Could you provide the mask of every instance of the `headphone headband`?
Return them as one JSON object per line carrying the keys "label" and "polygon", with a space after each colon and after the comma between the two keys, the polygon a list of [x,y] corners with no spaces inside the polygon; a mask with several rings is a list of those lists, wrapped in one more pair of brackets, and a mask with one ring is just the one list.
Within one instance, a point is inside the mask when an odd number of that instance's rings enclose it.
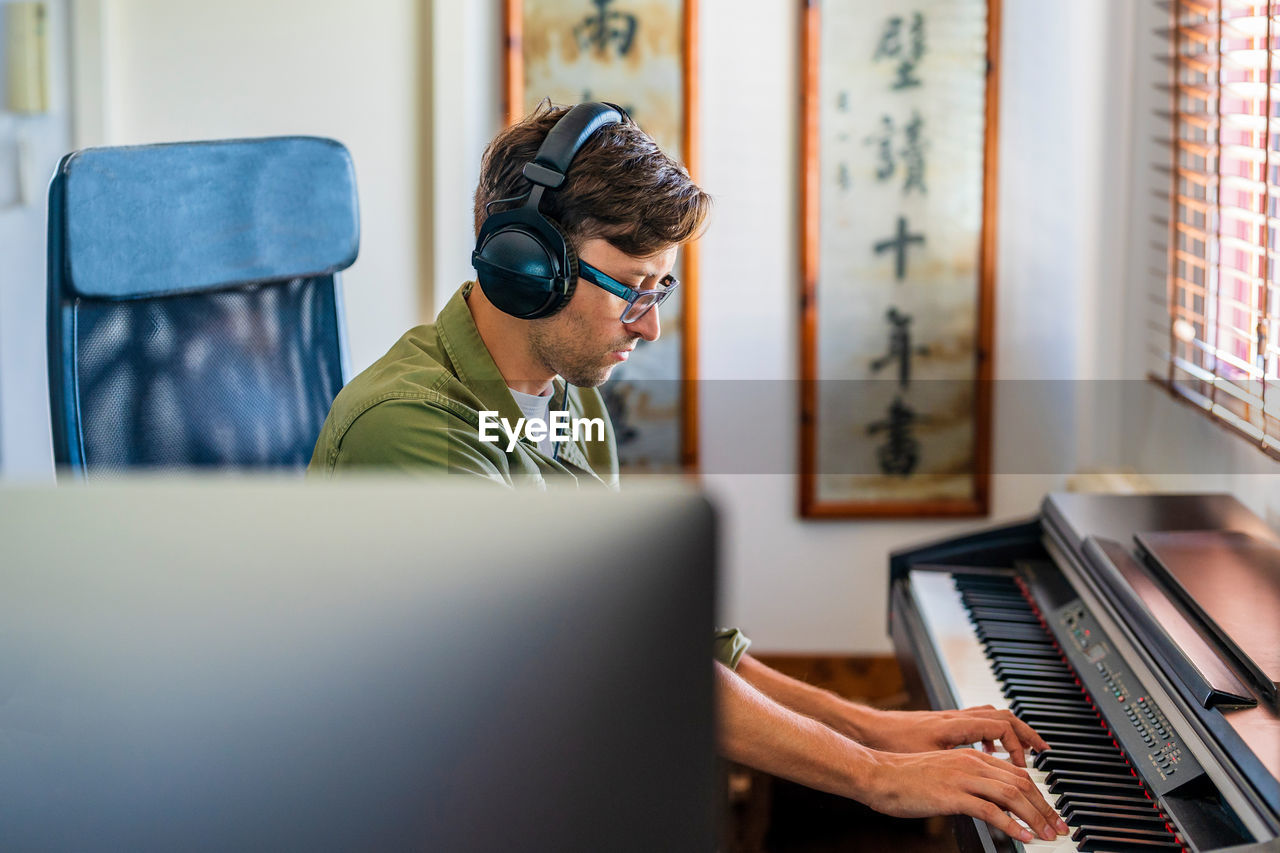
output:
{"label": "headphone headband", "polygon": [[548,133],[532,161],[524,167],[522,174],[531,181],[551,189],[556,189],[561,185],[573,158],[589,137],[606,124],[623,123],[625,112],[613,104],[601,103],[582,103],[571,108]]}

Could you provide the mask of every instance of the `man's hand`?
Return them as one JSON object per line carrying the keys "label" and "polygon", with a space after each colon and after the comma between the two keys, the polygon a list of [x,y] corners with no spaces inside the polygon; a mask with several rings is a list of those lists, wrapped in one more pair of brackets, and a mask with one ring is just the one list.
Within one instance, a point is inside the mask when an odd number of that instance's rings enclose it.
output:
{"label": "man's hand", "polygon": [[1001,743],[1013,763],[1020,767],[1027,767],[1027,749],[1044,750],[1050,747],[1033,729],[1008,710],[997,710],[989,705],[953,711],[928,711],[906,712],[858,710],[864,716],[859,725],[864,743],[877,749],[897,753],[925,752],[981,742],[987,752],[994,752],[996,742]]}
{"label": "man's hand", "polygon": [[857,798],[877,811],[900,817],[922,817],[943,814],[962,814],[977,818],[1021,841],[1028,842],[1034,837],[1005,812],[1010,812],[1038,833],[1043,840],[1051,840],[1070,830],[1044,799],[1026,772],[1002,760],[974,750],[945,750],[913,754],[873,753],[873,768]]}

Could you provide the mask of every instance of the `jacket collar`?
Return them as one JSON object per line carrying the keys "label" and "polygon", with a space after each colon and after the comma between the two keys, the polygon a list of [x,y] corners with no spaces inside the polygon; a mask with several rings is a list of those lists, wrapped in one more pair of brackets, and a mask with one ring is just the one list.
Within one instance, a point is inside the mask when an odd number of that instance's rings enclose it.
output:
{"label": "jacket collar", "polygon": [[476,395],[485,410],[498,412],[499,417],[514,423],[524,415],[511,395],[503,378],[478,331],[466,300],[473,286],[473,282],[467,282],[451,298],[438,315],[436,324],[437,334],[459,380]]}

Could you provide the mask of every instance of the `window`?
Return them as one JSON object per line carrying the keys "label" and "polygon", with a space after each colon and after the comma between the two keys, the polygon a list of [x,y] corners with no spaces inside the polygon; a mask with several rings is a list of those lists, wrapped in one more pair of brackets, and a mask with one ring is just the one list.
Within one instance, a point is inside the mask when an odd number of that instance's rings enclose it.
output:
{"label": "window", "polygon": [[1239,0],[1172,0],[1172,179],[1167,298],[1168,321],[1160,336],[1164,375],[1156,377],[1174,392],[1280,459],[1280,290],[1277,263],[1280,258],[1280,49],[1280,4]]}

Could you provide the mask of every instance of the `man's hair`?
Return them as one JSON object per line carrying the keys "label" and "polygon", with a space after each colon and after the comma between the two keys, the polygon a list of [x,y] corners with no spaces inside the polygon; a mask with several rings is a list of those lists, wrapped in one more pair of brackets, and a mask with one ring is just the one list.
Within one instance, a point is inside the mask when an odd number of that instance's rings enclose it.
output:
{"label": "man's hair", "polygon": [[[558,224],[576,251],[587,239],[602,238],[626,254],[644,258],[698,236],[709,215],[711,197],[692,181],[686,169],[666,154],[636,124],[626,121],[601,127],[577,150],[561,187],[544,193],[540,211]],[[549,131],[569,109],[543,101],[533,113],[500,132],[484,151],[474,203],[475,227],[477,234],[487,215],[486,204],[527,194],[533,184],[521,174],[524,166],[532,161]],[[494,213],[511,208],[514,203],[495,205]]]}

